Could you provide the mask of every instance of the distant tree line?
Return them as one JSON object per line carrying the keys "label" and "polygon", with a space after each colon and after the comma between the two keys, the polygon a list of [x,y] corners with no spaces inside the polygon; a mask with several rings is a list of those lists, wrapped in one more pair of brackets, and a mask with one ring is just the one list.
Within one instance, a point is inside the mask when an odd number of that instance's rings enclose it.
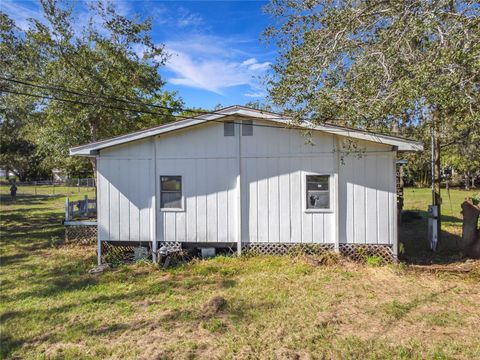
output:
{"label": "distant tree line", "polygon": [[73,146],[110,137],[174,120],[171,109],[181,107],[183,103],[176,93],[163,90],[164,83],[158,71],[168,58],[163,46],[154,44],[150,36],[151,20],[133,20],[118,14],[115,8],[102,2],[89,3],[89,18],[81,21],[85,25],[79,28],[73,25],[80,23],[72,3],[53,0],[40,0],[43,11],[43,19],[30,19],[28,29],[22,29],[5,13],[0,13],[0,85],[2,92],[0,98],[0,167],[13,171],[22,180],[36,179],[49,177],[53,168],[63,169],[72,176],[84,177],[95,169],[95,162],[68,156],[68,149]]}

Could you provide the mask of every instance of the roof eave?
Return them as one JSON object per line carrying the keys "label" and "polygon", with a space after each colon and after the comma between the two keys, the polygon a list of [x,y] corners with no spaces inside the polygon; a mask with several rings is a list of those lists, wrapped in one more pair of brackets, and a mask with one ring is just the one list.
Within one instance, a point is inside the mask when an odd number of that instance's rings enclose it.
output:
{"label": "roof eave", "polygon": [[[218,119],[234,115],[250,117],[254,117],[258,119],[272,119],[276,122],[289,125],[293,125],[290,120],[280,115],[276,116],[272,113],[259,111],[254,109],[250,109],[239,106],[232,106],[221,110],[217,113],[200,115],[196,117],[166,124],[158,127],[124,135],[118,137],[97,142],[78,146],[70,149],[70,155],[75,156],[93,157],[97,155],[101,149],[143,139],[148,137],[186,128],[211,121],[218,121]],[[423,145],[417,142],[405,139],[395,138],[389,136],[342,128],[330,125],[317,126],[309,122],[300,127],[323,131],[329,133],[396,147],[396,151],[403,152],[416,152],[423,151]]]}

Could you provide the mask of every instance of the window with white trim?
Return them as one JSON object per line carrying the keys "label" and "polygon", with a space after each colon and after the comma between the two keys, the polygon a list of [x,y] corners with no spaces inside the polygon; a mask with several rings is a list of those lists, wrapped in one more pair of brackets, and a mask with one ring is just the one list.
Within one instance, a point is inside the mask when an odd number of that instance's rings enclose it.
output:
{"label": "window with white trim", "polygon": [[182,209],[182,176],[160,176],[160,205],[162,209]]}
{"label": "window with white trim", "polygon": [[330,209],[330,175],[306,175],[306,210],[326,209]]}

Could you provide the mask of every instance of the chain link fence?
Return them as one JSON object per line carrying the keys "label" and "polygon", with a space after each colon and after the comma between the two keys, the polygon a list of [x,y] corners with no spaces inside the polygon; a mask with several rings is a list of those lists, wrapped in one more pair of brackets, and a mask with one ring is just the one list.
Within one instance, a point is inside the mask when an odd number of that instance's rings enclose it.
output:
{"label": "chain link fence", "polygon": [[[38,181],[20,182],[18,180],[15,184],[17,188],[17,196],[26,195],[48,195],[52,196],[59,195],[63,195],[67,196],[87,192],[94,192],[96,187],[95,178],[70,178],[60,181],[44,180]],[[12,183],[7,181],[2,181],[0,184],[0,195],[10,195],[10,188]]]}

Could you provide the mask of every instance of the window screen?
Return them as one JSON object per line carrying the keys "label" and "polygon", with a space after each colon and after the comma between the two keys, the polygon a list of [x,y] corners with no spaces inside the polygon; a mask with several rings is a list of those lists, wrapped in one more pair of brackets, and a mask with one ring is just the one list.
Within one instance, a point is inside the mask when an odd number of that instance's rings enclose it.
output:
{"label": "window screen", "polygon": [[329,209],[330,207],[329,175],[306,175],[306,209]]}
{"label": "window screen", "polygon": [[242,123],[242,136],[252,136],[253,134],[253,124],[252,120],[243,120]]}
{"label": "window screen", "polygon": [[174,208],[178,209],[182,208],[182,180],[181,176],[160,176],[161,204],[161,208]]}
{"label": "window screen", "polygon": [[230,122],[232,121],[228,122],[224,122],[224,136],[233,136],[235,135],[234,126],[235,126],[234,122]]}

